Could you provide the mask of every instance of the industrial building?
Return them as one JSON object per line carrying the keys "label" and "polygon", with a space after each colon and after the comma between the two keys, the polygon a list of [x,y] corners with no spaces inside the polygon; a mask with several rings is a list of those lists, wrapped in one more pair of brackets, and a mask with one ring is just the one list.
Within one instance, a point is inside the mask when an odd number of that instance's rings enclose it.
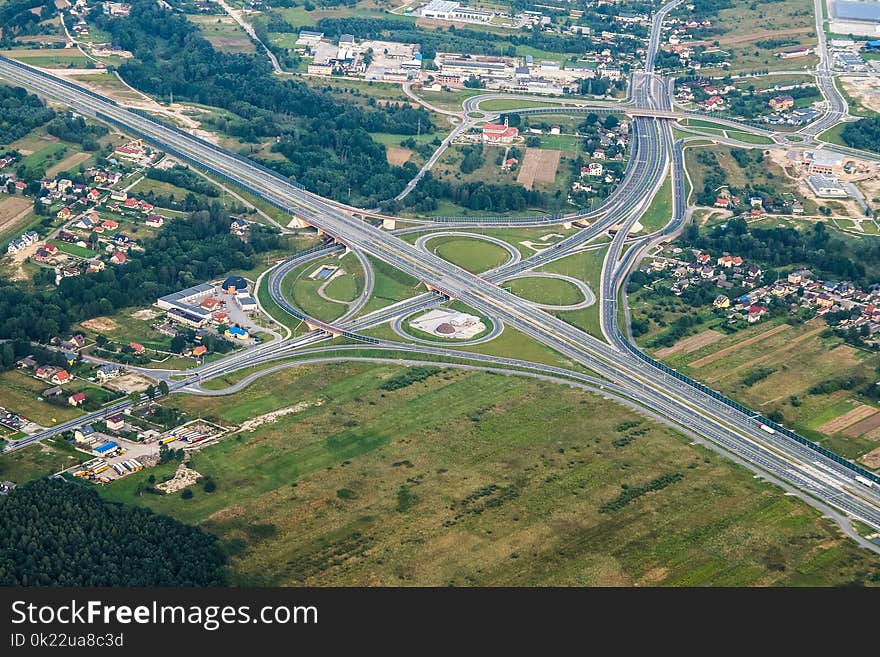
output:
{"label": "industrial building", "polygon": [[420,10],[420,15],[425,18],[430,18],[442,20],[469,22],[481,22],[488,23],[494,18],[495,14],[491,12],[474,9],[467,7],[462,7],[459,2],[448,0],[432,0]]}
{"label": "industrial building", "polygon": [[167,311],[168,316],[173,320],[194,327],[200,327],[210,321],[212,314],[210,310],[200,307],[200,303],[214,292],[214,285],[206,283],[194,286],[159,298],[155,305],[160,308]]}
{"label": "industrial building", "polygon": [[844,186],[840,183],[836,177],[821,175],[809,175],[806,179],[807,184],[816,196],[820,198],[844,198],[850,195]]}

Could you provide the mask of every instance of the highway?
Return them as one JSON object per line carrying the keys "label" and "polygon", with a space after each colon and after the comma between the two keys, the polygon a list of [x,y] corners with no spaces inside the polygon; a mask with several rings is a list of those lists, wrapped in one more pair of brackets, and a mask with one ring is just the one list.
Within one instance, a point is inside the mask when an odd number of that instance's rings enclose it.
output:
{"label": "highway", "polygon": [[847,102],[835,85],[831,59],[828,51],[823,16],[823,4],[826,0],[813,0],[814,12],[816,24],[816,33],[818,42],[817,53],[819,61],[816,71],[816,77],[817,85],[825,100],[827,106],[824,115],[814,122],[799,130],[798,133],[812,139],[839,123],[849,120]]}
{"label": "highway", "polygon": [[[309,223],[349,248],[378,259],[426,283],[445,297],[453,298],[521,332],[586,367],[641,406],[694,431],[699,435],[822,501],[880,530],[880,498],[876,490],[855,483],[853,467],[797,441],[783,433],[768,434],[759,428],[755,413],[724,401],[723,397],[688,379],[675,376],[640,354],[621,337],[617,325],[617,293],[632,261],[624,252],[627,232],[647,208],[666,175],[672,175],[676,190],[680,190],[680,143],[673,142],[671,120],[636,116],[633,120],[633,157],[620,191],[604,218],[555,247],[502,269],[491,277],[474,275],[345,213],[339,206],[306,191],[275,174],[225,150],[120,107],[32,69],[0,60],[0,75],[78,110],[138,134],[168,151],[240,186]],[[608,250],[600,292],[602,324],[608,343],[571,325],[497,286],[505,277],[562,257],[603,232],[612,222],[623,224]],[[271,360],[329,335],[341,335],[380,349],[393,348],[397,343],[367,338],[357,333],[358,327],[315,321],[291,306],[287,310],[317,328],[312,333],[293,340],[267,345],[265,351],[251,351],[246,359],[217,363],[217,370],[203,369],[214,376]],[[633,75],[631,95],[636,107],[664,111],[671,109],[668,83],[650,72]],[[446,357],[454,353],[450,348],[404,345],[409,351],[437,349]],[[674,228],[684,207],[677,199],[671,224]],[[415,303],[436,304],[437,295],[424,295]],[[184,390],[191,383],[175,382],[174,389]],[[658,21],[651,35],[659,35]],[[413,305],[405,301],[399,308]]]}

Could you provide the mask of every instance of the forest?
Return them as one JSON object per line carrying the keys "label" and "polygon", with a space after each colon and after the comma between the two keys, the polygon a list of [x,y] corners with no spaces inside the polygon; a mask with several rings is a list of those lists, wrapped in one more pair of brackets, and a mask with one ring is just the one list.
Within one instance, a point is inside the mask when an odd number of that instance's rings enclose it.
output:
{"label": "forest", "polygon": [[12,87],[0,85],[0,106],[2,110],[0,114],[0,143],[8,144],[25,136],[32,130],[45,124],[55,117],[55,112],[46,106],[36,95],[28,94],[26,90],[20,87]]}
{"label": "forest", "polygon": [[0,502],[0,586],[97,586],[120,587],[145,586],[221,586],[226,584],[224,555],[215,538],[200,528],[186,525],[168,516],[157,514],[148,509],[103,501],[98,493],[82,484],[42,478],[18,487]]}
{"label": "forest", "polygon": [[845,143],[851,147],[868,150],[876,152],[880,152],[880,117],[870,117],[854,122],[845,124],[842,133],[842,137]]}
{"label": "forest", "polygon": [[131,251],[125,266],[108,268],[100,272],[63,279],[58,286],[29,291],[18,285],[0,280],[0,317],[6,318],[0,325],[0,339],[19,339],[43,342],[68,329],[71,324],[93,317],[111,314],[123,307],[152,304],[159,296],[223,275],[229,271],[252,269],[257,263],[257,254],[281,247],[281,237],[268,229],[253,225],[247,243],[229,234],[229,217],[222,205],[214,204],[209,210],[195,212],[187,219],[179,219],[167,224],[156,238],[146,242],[144,252]]}
{"label": "forest", "polygon": [[434,130],[428,112],[403,105],[390,105],[378,111],[312,88],[297,80],[277,78],[264,56],[218,52],[184,16],[167,11],[149,0],[134,0],[130,17],[109,19],[97,8],[90,16],[97,26],[110,34],[114,45],[132,51],[136,56],[119,66],[119,74],[129,83],[143,91],[164,98],[172,94],[178,98],[227,109],[233,116],[214,119],[213,126],[246,143],[268,137],[276,139],[275,148],[287,160],[267,159],[265,163],[316,192],[354,203],[372,205],[397,193],[411,176],[410,169],[388,165],[385,148],[370,137],[369,132],[387,132],[404,135]]}

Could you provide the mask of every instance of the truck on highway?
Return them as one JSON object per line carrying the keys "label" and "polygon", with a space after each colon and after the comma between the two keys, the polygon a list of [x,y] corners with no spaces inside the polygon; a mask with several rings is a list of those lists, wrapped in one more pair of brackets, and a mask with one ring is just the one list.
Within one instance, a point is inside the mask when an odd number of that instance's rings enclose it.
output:
{"label": "truck on highway", "polygon": [[759,426],[761,430],[762,430],[767,433],[772,435],[776,433],[776,431],[772,428],[762,423]]}
{"label": "truck on highway", "polygon": [[856,481],[868,487],[873,487],[874,483],[869,479],[861,475],[856,475],[855,478]]}

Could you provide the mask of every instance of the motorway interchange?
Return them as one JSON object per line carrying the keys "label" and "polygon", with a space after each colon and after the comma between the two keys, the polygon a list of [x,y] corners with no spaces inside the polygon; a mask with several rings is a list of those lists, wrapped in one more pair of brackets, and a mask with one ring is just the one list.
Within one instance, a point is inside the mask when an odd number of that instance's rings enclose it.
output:
{"label": "motorway interchange", "polygon": [[[587,102],[566,110],[529,108],[526,97],[521,113],[615,111],[632,115],[632,145],[628,167],[620,186],[596,210],[565,217],[462,219],[452,222],[431,222],[401,231],[387,232],[357,217],[358,210],[318,197],[255,163],[54,76],[0,57],[0,76],[46,97],[155,143],[161,149],[259,197],[331,237],[332,242],[295,255],[265,274],[267,290],[277,305],[309,326],[309,333],[261,345],[185,372],[154,372],[175,393],[218,394],[199,387],[202,381],[243,369],[264,366],[232,387],[237,389],[277,369],[309,362],[400,356],[397,362],[436,362],[445,366],[491,369],[514,375],[531,376],[579,387],[619,401],[672,426],[745,465],[832,516],[851,537],[879,552],[880,547],[859,537],[852,528],[849,517],[880,531],[880,479],[644,355],[627,340],[619,324],[619,296],[627,277],[650,247],[679,233],[687,219],[683,149],[686,140],[673,138],[676,112],[672,100],[673,81],[654,74],[651,56],[645,71],[632,73],[628,98],[616,108]],[[450,300],[456,299],[491,320],[494,332],[508,326],[547,346],[583,368],[578,371],[499,356],[489,356],[444,345],[392,341],[366,336],[362,331],[386,323],[399,327],[401,319]],[[503,282],[588,248],[614,225],[619,227],[606,251],[597,298],[603,340],[585,332],[499,286]],[[552,247],[525,258],[512,257],[509,262],[477,276],[431,253],[423,238],[410,245],[398,233],[463,227],[552,225],[577,219],[590,224]],[[357,255],[365,273],[364,294],[331,324],[308,316],[281,295],[281,280],[303,263],[347,250]],[[373,289],[373,274],[368,255],[424,282],[430,291],[369,313],[362,313]],[[673,210],[664,229],[637,238],[629,234],[669,176],[673,184]],[[799,131],[803,138],[811,140],[829,125],[846,117],[846,107],[823,61],[816,76],[829,108],[816,123]],[[16,449],[118,412],[132,403],[127,400],[21,440],[8,449]],[[663,17],[682,1],[674,0],[655,14],[649,53],[656,53]],[[477,111],[483,96],[465,102],[463,118]],[[768,134],[763,130],[736,123],[737,129]]]}

